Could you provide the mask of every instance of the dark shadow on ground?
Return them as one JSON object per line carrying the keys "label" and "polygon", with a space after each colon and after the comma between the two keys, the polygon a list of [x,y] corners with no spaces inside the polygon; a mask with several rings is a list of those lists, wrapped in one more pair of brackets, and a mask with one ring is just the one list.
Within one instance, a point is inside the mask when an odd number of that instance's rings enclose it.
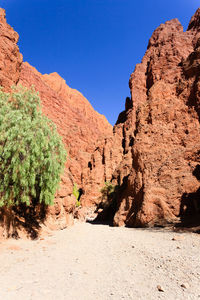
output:
{"label": "dark shadow on ground", "polygon": [[47,206],[43,204],[35,203],[31,204],[33,205],[27,206],[25,205],[27,204],[20,204],[19,206],[10,208],[9,211],[9,215],[6,213],[4,208],[0,209],[0,222],[2,225],[7,236],[8,237],[10,237],[18,239],[20,236],[25,235],[30,238],[33,239],[37,239],[39,235],[41,229],[41,225],[40,224],[44,222],[46,218],[47,210]]}
{"label": "dark shadow on ground", "polygon": [[[175,223],[170,223],[162,225],[156,225],[153,227],[146,227],[140,228],[140,226],[137,226],[137,230],[162,231],[189,232],[200,233],[200,188],[198,188],[196,192],[192,193],[185,193],[182,195],[180,209],[179,218],[180,216],[180,222]],[[116,190],[112,197],[109,198],[105,201],[100,202],[97,208],[96,213],[98,213],[96,219],[92,221],[87,221],[88,223],[96,225],[106,225],[113,226],[113,219],[115,214],[118,209],[120,196],[123,192],[127,184],[127,180],[124,180],[121,186],[118,185]],[[194,170],[193,174],[200,182],[200,164],[198,164]],[[138,210],[137,203],[134,202],[131,211],[131,213]],[[135,222],[130,222],[125,226],[131,228],[136,227],[131,225]],[[142,203],[142,200],[137,202]],[[141,199],[143,190],[141,193]]]}
{"label": "dark shadow on ground", "polygon": [[[176,224],[176,229],[179,230],[191,231],[193,232],[200,233],[200,188],[198,188],[196,192],[192,193],[185,193],[182,195],[180,209],[180,223]],[[200,181],[200,165],[198,164],[193,172],[193,175],[198,179],[196,180]]]}
{"label": "dark shadow on ground", "polygon": [[111,227],[113,227],[113,221],[112,220],[108,221],[110,220],[98,220],[97,218],[93,220],[86,220],[86,223],[89,223],[93,225],[103,225]]}

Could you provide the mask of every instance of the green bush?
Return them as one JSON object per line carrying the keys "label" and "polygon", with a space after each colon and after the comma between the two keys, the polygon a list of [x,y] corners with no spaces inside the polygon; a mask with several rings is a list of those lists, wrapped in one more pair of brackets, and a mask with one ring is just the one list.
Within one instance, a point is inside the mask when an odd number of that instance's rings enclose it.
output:
{"label": "green bush", "polygon": [[76,200],[76,206],[79,207],[80,205],[80,201],[79,200],[80,196],[80,192],[76,183],[75,183],[73,187],[73,195],[75,196]]}
{"label": "green bush", "polygon": [[104,182],[104,187],[100,190],[101,194],[100,202],[99,203],[98,208],[108,209],[109,207],[115,209],[115,208],[117,204],[117,197],[119,189],[119,186],[117,185],[113,185],[111,182],[107,181],[108,182]]}
{"label": "green bush", "polygon": [[115,191],[115,186],[110,182],[106,182],[105,181],[104,186],[100,191],[102,195],[102,200],[108,200],[112,199],[113,195]]}
{"label": "green bush", "polygon": [[5,93],[0,89],[0,206],[8,208],[17,206],[24,202],[28,207],[34,201],[48,205],[52,205],[55,193],[58,187],[66,158],[66,152],[61,139],[57,132],[56,127],[47,117],[43,115],[41,111],[40,98],[33,88],[30,90],[22,88],[13,88],[12,93]]}

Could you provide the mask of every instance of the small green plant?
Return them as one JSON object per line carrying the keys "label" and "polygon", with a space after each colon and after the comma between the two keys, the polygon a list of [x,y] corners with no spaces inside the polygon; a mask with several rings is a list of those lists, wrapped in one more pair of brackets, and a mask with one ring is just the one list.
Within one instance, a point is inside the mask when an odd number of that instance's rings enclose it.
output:
{"label": "small green plant", "polygon": [[104,187],[100,190],[101,194],[101,198],[100,207],[105,208],[112,206],[115,206],[116,204],[117,199],[118,185],[114,185],[110,182],[108,181],[104,183]]}
{"label": "small green plant", "polygon": [[33,88],[30,90],[22,88],[13,88],[12,93],[5,93],[0,89],[0,207],[10,208],[24,204],[28,206],[33,204],[33,202],[42,203],[46,205],[52,205],[55,193],[58,187],[66,158],[66,152],[60,136],[58,134],[55,125],[47,117],[42,114],[40,103],[40,98]]}
{"label": "small green plant", "polygon": [[110,182],[108,182],[110,181],[106,182],[105,181],[104,186],[100,191],[102,195],[102,199],[107,200],[111,199],[115,190],[115,186]]}
{"label": "small green plant", "polygon": [[76,200],[76,205],[78,208],[81,204],[80,203],[80,192],[76,183],[75,183],[73,187],[73,195],[75,196]]}
{"label": "small green plant", "polygon": [[98,203],[96,211],[98,213],[97,220],[102,221],[107,221],[112,222],[117,209],[118,202],[117,204],[119,188],[119,186],[107,181],[108,182],[104,182],[104,185],[100,191],[101,192],[101,196]]}

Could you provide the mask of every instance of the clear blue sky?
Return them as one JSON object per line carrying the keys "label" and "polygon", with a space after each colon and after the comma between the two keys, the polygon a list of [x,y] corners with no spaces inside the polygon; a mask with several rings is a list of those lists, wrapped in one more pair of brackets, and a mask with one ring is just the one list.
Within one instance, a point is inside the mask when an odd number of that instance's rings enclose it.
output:
{"label": "clear blue sky", "polygon": [[156,0],[55,0],[1,0],[1,7],[6,9],[8,23],[20,34],[19,46],[25,62],[26,60],[42,73],[58,72],[66,81],[69,86],[79,90],[90,102],[96,110],[105,115],[111,124],[115,123],[119,114],[124,108],[125,98],[130,95],[128,84],[129,78],[136,64],[140,62],[145,52],[150,37],[155,28],[164,22],[173,18],[178,18],[186,30],[190,19],[200,4],[200,0],[170,0],[166,1]]}

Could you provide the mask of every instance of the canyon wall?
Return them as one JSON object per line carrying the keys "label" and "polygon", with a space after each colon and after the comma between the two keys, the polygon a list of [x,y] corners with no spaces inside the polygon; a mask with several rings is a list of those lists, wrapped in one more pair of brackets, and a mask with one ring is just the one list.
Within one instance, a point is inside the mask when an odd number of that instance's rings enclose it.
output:
{"label": "canyon wall", "polygon": [[125,111],[120,114],[111,136],[101,141],[92,156],[87,173],[85,184],[86,190],[83,199],[83,205],[100,205],[102,200],[100,190],[106,180],[118,186],[117,201],[113,222],[117,226],[142,226],[165,225],[169,223],[175,223],[187,216],[199,212],[199,187],[200,133],[199,129],[200,79],[200,8],[192,18],[186,33],[177,18],[160,25],[154,32],[149,41],[147,50],[141,63],[136,66],[134,71],[131,75],[129,83],[131,95],[131,99],[127,98]]}
{"label": "canyon wall", "polygon": [[92,153],[94,152],[97,140],[112,133],[112,127],[108,122],[104,116],[96,112],[86,98],[78,91],[69,87],[64,80],[56,73],[42,75],[36,69],[26,62],[23,62],[23,58],[19,51],[17,43],[19,37],[17,33],[7,24],[4,10],[0,8],[0,84],[5,91],[9,91],[12,85],[22,85],[26,87],[30,87],[34,85],[36,91],[38,91],[41,99],[42,109],[43,113],[51,119],[56,124],[58,132],[62,136],[67,152],[67,160],[65,169],[60,186],[55,198],[55,205],[49,208],[45,224],[51,228],[62,228],[73,223],[73,215],[76,203],[76,199],[72,193],[74,184],[77,184],[80,189],[82,186],[84,170],[88,167],[88,162]]}
{"label": "canyon wall", "polygon": [[64,173],[62,177],[61,187],[58,191],[54,202],[54,206],[49,208],[50,214],[52,217],[53,228],[57,222],[59,227],[68,225],[73,223],[73,216],[76,200],[72,193],[75,183],[80,188],[82,188],[84,170],[88,167],[88,162],[92,153],[94,152],[97,140],[100,139],[106,135],[110,135],[112,131],[112,127],[108,122],[104,116],[96,112],[86,98],[81,93],[74,89],[72,89],[66,84],[65,80],[56,73],[42,75],[35,69],[26,62],[22,63],[18,85],[22,85],[28,87],[34,86],[39,93],[42,101],[42,111],[47,116],[56,124],[58,132],[62,137],[67,150],[67,160]]}
{"label": "canyon wall", "polygon": [[147,50],[141,63],[136,66],[134,71],[131,75],[129,83],[131,96],[126,98],[125,109],[119,116],[117,122],[113,128],[102,115],[98,114],[80,92],[70,88],[60,76],[56,73],[42,75],[35,68],[24,62],[17,45],[18,35],[6,22],[4,9],[0,9],[0,83],[7,92],[12,85],[34,86],[41,96],[43,113],[54,121],[68,151],[68,158],[59,191],[57,192],[54,206],[49,208],[46,221],[46,225],[51,228],[61,228],[73,223],[73,219],[76,200],[72,193],[73,187],[75,183],[84,191],[80,201],[83,207],[98,206],[102,203],[101,190],[105,182],[110,182],[117,187],[116,203],[113,220],[113,224],[117,226],[143,226],[164,225],[176,222],[199,211],[200,150],[199,127],[200,95],[200,8],[193,16],[185,33],[177,18],[160,25],[154,32],[149,41]]}
{"label": "canyon wall", "polygon": [[5,11],[2,9],[0,9],[0,86],[1,86],[7,89],[12,85],[17,83],[19,79],[20,70],[23,58],[19,51],[17,44],[19,37],[17,33],[12,29],[12,27],[7,24],[5,16]]}

